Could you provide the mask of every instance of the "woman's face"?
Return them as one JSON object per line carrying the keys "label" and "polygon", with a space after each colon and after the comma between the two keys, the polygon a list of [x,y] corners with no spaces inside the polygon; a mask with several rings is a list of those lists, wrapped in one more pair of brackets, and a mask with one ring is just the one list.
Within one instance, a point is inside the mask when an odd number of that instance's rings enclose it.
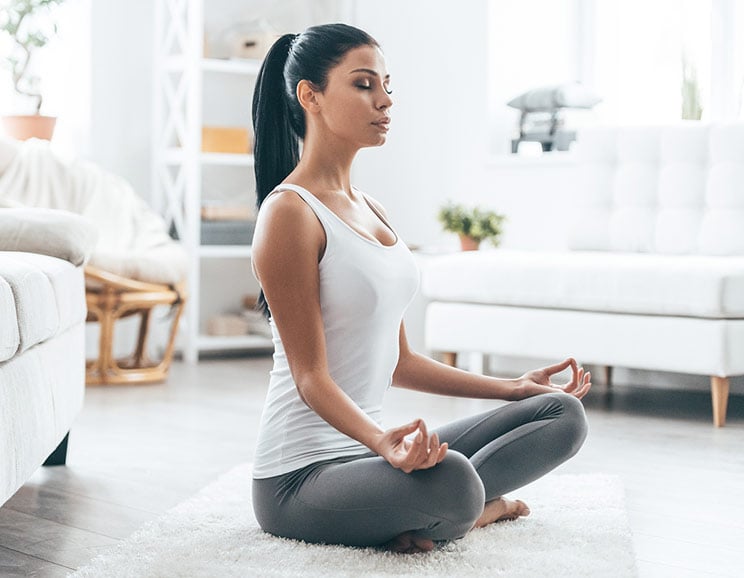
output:
{"label": "woman's face", "polygon": [[393,104],[390,94],[390,79],[382,52],[378,48],[371,46],[362,46],[349,51],[341,61],[329,71],[325,91],[317,93],[319,118],[325,130],[329,131],[341,139],[361,147],[378,146],[384,144],[390,123],[390,108]]}

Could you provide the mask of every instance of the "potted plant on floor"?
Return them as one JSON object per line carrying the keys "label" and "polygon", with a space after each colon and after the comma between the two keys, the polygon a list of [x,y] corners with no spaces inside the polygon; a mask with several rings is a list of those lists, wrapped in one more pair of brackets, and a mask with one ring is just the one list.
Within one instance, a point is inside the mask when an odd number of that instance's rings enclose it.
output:
{"label": "potted plant on floor", "polygon": [[13,85],[16,93],[29,101],[32,114],[11,115],[3,117],[6,132],[12,137],[22,141],[32,137],[47,139],[51,139],[57,118],[41,115],[43,99],[40,88],[40,77],[33,71],[32,57],[38,49],[42,48],[56,32],[56,25],[53,19],[53,10],[65,0],[7,0],[5,9],[0,12],[0,29],[10,40],[10,48],[4,59],[11,70]]}
{"label": "potted plant on floor", "polygon": [[477,250],[482,241],[488,239],[494,246],[498,246],[503,227],[505,216],[493,211],[485,210],[479,207],[469,208],[463,205],[449,202],[438,212],[438,219],[442,224],[445,231],[457,233],[460,238],[462,251]]}

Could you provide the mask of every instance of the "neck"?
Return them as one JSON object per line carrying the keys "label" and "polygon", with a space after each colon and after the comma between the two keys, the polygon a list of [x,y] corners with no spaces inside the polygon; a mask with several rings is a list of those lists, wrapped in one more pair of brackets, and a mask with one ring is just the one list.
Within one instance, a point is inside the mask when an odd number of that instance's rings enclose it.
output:
{"label": "neck", "polygon": [[351,184],[350,179],[351,167],[358,149],[334,139],[325,139],[320,135],[315,136],[310,132],[304,141],[301,159],[293,174],[301,175],[313,188],[311,190],[319,192],[344,191],[351,195]]}

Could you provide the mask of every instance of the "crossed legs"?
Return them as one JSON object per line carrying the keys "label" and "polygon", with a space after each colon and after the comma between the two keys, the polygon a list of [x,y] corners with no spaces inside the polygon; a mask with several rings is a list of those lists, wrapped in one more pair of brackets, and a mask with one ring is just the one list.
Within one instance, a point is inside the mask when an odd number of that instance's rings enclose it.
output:
{"label": "crossed legs", "polygon": [[478,522],[489,508],[505,494],[539,478],[573,456],[582,445],[588,431],[581,401],[569,395],[557,393],[537,396],[454,422],[436,430],[442,442],[447,442],[450,448],[444,460],[435,467],[406,474],[392,467],[382,458],[369,454],[318,463],[285,475],[253,481],[254,509],[260,525],[266,531],[280,536],[314,542],[344,544],[352,546],[382,546],[404,535],[412,540],[439,541],[460,538]]}

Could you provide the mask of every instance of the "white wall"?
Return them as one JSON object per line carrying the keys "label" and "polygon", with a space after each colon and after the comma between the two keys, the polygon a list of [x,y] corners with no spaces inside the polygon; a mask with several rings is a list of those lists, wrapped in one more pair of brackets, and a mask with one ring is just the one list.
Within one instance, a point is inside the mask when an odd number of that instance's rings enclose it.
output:
{"label": "white wall", "polygon": [[91,2],[92,47],[91,110],[90,149],[89,158],[105,168],[125,177],[145,199],[150,193],[151,124],[152,106],[152,51],[154,3],[150,0],[96,0]]}
{"label": "white wall", "polygon": [[[393,124],[385,147],[361,151],[355,170],[355,183],[382,201],[404,238],[410,243],[420,245],[456,244],[453,236],[443,234],[436,218],[437,209],[448,199],[474,204],[485,204],[508,215],[504,246],[563,247],[561,198],[570,188],[568,167],[550,163],[518,162],[510,158],[489,159],[488,87],[489,83],[488,32],[488,0],[476,0],[468,2],[412,0],[402,3],[391,0],[381,0],[376,2],[357,1],[355,22],[374,36],[382,45],[394,89]],[[537,205],[545,211],[533,211]]]}

